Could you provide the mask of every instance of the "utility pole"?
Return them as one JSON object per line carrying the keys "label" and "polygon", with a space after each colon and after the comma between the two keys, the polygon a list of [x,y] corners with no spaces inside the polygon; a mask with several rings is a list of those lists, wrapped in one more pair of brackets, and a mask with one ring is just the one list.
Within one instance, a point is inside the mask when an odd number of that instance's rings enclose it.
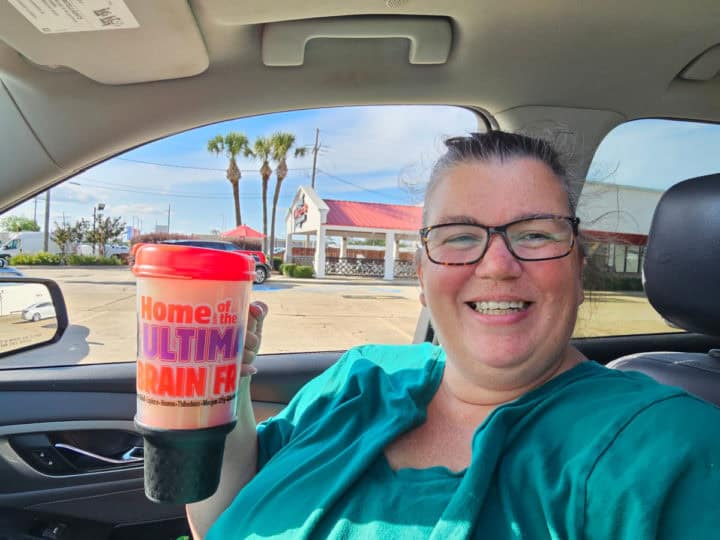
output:
{"label": "utility pole", "polygon": [[34,209],[33,220],[37,225],[37,197],[38,196],[34,197]]}
{"label": "utility pole", "polygon": [[318,143],[319,137],[319,128],[316,128],[316,132],[315,143],[312,150],[313,154],[313,164],[312,173],[311,186],[314,190],[315,186],[316,170],[317,159],[318,153],[320,148]]}
{"label": "utility pole", "polygon": [[167,224],[167,232],[169,235],[170,231],[170,217],[171,207],[169,203],[168,207]]}
{"label": "utility pole", "polygon": [[93,247],[92,245],[93,251],[93,255],[97,254],[96,253],[96,249],[97,239],[95,234],[98,226],[98,220],[102,220],[102,211],[105,207],[105,203],[99,203],[93,207]]}
{"label": "utility pole", "polygon": [[46,190],[45,207],[45,225],[43,239],[43,251],[48,252],[49,234],[49,229],[50,207],[50,189]]}

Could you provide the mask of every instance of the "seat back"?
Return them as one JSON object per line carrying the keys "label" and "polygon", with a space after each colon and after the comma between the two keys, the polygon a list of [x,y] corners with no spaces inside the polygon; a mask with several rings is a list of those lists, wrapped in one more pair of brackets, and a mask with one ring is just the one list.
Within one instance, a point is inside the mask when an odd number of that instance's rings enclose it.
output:
{"label": "seat back", "polygon": [[[672,187],[663,195],[654,213],[645,254],[643,269],[643,283],[649,302],[670,324],[689,331],[714,336],[720,336],[720,173],[684,181]],[[662,383],[680,387],[708,401],[720,405],[720,350],[714,350],[707,353],[655,352],[633,354],[613,361],[607,366],[617,369],[643,372]]]}

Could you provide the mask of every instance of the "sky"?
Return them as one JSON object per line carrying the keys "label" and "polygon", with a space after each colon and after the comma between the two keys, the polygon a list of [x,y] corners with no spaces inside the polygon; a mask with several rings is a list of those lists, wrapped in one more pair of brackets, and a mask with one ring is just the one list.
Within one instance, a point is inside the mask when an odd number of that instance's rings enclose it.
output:
{"label": "sky", "polygon": [[[477,120],[471,111],[455,107],[427,106],[384,106],[341,108],[279,113],[225,122],[199,128],[139,147],[87,170],[51,190],[51,224],[92,218],[93,210],[99,203],[105,204],[104,215],[121,218],[144,233],[153,231],[156,225],[167,225],[169,216],[171,233],[204,234],[231,229],[235,226],[231,184],[224,178],[228,158],[207,152],[207,141],[217,135],[235,131],[244,133],[251,141],[279,130],[295,134],[298,146],[312,148],[318,128],[320,148],[317,165],[316,188],[321,198],[416,205],[432,164],[443,151],[443,138],[479,130]],[[611,132],[599,147],[588,174],[589,179],[625,185],[664,189],[680,180],[720,170],[720,126],[661,120],[643,120],[622,125]],[[241,157],[240,200],[243,223],[262,231],[260,162]],[[311,185],[312,152],[302,158],[288,157],[289,173],[282,186],[278,208],[278,237],[285,236],[284,215],[299,185]],[[43,194],[37,198],[37,209],[32,199],[10,211],[7,215],[23,215],[43,223],[45,203]],[[270,179],[269,213],[275,181],[274,175]],[[402,189],[401,179],[414,188]]]}

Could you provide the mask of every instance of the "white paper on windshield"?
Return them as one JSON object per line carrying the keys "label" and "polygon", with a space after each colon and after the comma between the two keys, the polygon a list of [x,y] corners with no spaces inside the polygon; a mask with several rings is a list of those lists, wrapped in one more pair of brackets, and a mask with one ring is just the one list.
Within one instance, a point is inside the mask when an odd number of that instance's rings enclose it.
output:
{"label": "white paper on windshield", "polygon": [[8,0],[12,5],[29,21],[40,31],[45,34],[138,28],[139,24],[123,0]]}

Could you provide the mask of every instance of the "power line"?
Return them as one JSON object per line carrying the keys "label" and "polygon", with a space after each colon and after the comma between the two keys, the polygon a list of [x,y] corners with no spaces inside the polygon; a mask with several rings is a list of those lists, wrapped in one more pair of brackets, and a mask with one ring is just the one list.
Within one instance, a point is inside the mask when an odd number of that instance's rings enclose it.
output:
{"label": "power line", "polygon": [[[214,168],[193,166],[177,164],[150,161],[127,158],[117,157],[114,159],[125,161],[142,164],[159,166],[164,167],[200,170],[219,172],[226,172],[226,169],[220,168]],[[250,173],[255,174],[260,174],[259,170],[249,169],[241,170],[242,174]],[[309,166],[304,168],[289,168],[288,171],[308,171],[312,169]]]}
{"label": "power line", "polygon": [[[89,186],[107,189],[110,187],[115,188],[129,188],[133,192],[162,195],[167,195],[168,191],[161,190],[143,189],[135,185],[103,181],[85,176],[81,180],[88,183]],[[176,192],[172,193],[177,196],[190,197],[203,197],[201,195],[189,192]],[[210,194],[210,198],[226,198],[226,195],[219,194]],[[75,185],[83,185],[76,181],[67,182]]]}
{"label": "power line", "polygon": [[376,194],[388,199],[396,201],[401,201],[402,199],[392,196],[386,194],[379,191],[364,187],[327,172],[323,170],[318,168],[319,172],[334,179],[338,181],[357,188],[361,190]]}
{"label": "power line", "polygon": [[[158,196],[166,197],[187,198],[214,200],[231,200],[230,195],[212,194],[206,195],[186,193],[177,193],[161,191],[156,191],[136,189],[131,189],[120,187],[124,184],[109,184],[103,185],[99,183],[92,183],[97,181],[89,181],[85,180],[83,183],[77,182],[68,182],[79,186],[86,186],[106,190]],[[240,200],[261,200],[263,196],[241,196]],[[286,198],[291,197],[290,195],[285,195],[280,198]]]}

